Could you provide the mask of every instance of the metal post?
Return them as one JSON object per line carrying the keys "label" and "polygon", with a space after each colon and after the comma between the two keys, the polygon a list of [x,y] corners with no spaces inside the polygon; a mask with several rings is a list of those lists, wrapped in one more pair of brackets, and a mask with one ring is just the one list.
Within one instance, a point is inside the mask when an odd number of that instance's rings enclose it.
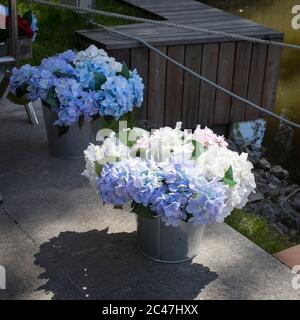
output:
{"label": "metal post", "polygon": [[17,7],[16,0],[9,0],[8,4],[9,14],[9,27],[8,25],[9,31],[9,55],[13,57],[17,60],[18,50],[18,31],[17,12]]}

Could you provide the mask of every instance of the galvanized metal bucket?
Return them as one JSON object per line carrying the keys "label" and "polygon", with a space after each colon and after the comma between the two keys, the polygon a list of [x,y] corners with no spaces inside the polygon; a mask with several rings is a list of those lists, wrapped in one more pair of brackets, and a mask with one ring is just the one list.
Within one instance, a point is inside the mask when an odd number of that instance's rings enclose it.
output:
{"label": "galvanized metal bucket", "polygon": [[137,234],[139,247],[142,253],[149,258],[155,261],[165,263],[181,263],[192,259],[199,254],[201,248],[203,235],[205,226],[201,225],[195,225],[181,221],[179,227],[168,226],[158,217],[151,219],[140,216],[137,217]]}
{"label": "galvanized metal bucket", "polygon": [[70,127],[68,131],[64,134],[60,136],[58,134],[58,127],[52,124],[57,120],[57,114],[45,106],[43,106],[43,112],[47,134],[48,139],[49,151],[52,155],[60,158],[71,159],[79,159],[84,157],[83,151],[88,147],[89,143],[96,143],[96,134],[99,129],[100,121],[85,121],[80,129],[77,123]]}

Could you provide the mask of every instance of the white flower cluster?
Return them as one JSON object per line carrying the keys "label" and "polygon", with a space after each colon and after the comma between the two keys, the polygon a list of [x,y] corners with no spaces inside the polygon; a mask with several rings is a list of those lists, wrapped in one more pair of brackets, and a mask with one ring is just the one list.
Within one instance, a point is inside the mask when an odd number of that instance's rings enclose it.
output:
{"label": "white flower cluster", "polygon": [[175,129],[168,127],[164,127],[153,131],[151,134],[145,135],[139,139],[137,141],[133,148],[133,151],[139,150],[143,153],[147,159],[151,159],[157,162],[163,162],[171,158],[176,162],[180,162],[185,161],[191,158],[194,148],[192,142],[191,134],[187,132],[181,130],[182,123],[178,122]]}
{"label": "white flower cluster", "polygon": [[150,136],[149,134],[138,139],[134,147],[134,151],[139,150],[143,150],[147,159],[152,159],[157,162],[162,162],[170,158],[174,161],[182,163],[184,161],[191,159],[195,146],[193,141],[199,143],[204,148],[208,149],[215,146],[222,148],[227,148],[228,145],[223,136],[216,135],[212,130],[207,127],[203,129],[198,125],[195,131],[193,132],[187,130],[183,131],[181,130],[182,122],[177,122],[175,129],[168,127],[164,127],[153,131]]}
{"label": "white flower cluster", "polygon": [[75,57],[73,62],[76,64],[77,63],[87,61],[93,62],[97,64],[102,65],[107,64],[108,67],[111,72],[121,72],[122,68],[122,64],[116,61],[114,57],[109,57],[106,51],[102,49],[98,49],[95,45],[90,45],[86,50],[78,52]]}
{"label": "white flower cluster", "polygon": [[234,208],[242,209],[248,201],[249,194],[254,191],[256,186],[254,176],[252,172],[253,166],[251,162],[247,160],[248,156],[246,153],[239,154],[228,149],[214,146],[210,148],[197,159],[199,171],[200,171],[202,175],[210,179],[216,178],[220,180],[223,178],[226,171],[231,166],[233,170],[233,179],[236,184],[235,186],[226,186],[226,196],[227,198],[226,205],[223,212],[223,219],[231,213]]}

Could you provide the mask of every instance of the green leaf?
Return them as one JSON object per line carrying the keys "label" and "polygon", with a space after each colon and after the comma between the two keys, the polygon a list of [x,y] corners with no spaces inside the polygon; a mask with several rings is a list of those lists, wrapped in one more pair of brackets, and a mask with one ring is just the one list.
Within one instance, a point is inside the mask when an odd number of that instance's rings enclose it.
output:
{"label": "green leaf", "polygon": [[157,215],[148,208],[144,207],[142,204],[138,204],[134,202],[132,212],[136,213],[138,215],[148,219],[154,219]]}
{"label": "green leaf", "polygon": [[120,120],[125,121],[126,119],[127,123],[128,128],[133,128],[136,124],[136,119],[135,112],[128,112],[124,114],[123,114],[120,119]]}
{"label": "green leaf", "polygon": [[115,132],[118,132],[118,126],[119,128],[118,121],[113,118],[115,117],[109,116],[103,116],[101,117],[100,118],[100,127],[104,129],[110,129]]}
{"label": "green leaf", "polygon": [[139,148],[136,152],[136,157],[139,157],[147,155],[146,154],[146,150],[143,148]]}
{"label": "green leaf", "polygon": [[58,136],[61,136],[67,133],[70,127],[62,126],[58,126]]}
{"label": "green leaf", "polygon": [[54,87],[53,87],[49,89],[47,93],[46,97],[43,101],[47,103],[52,109],[56,109],[59,105],[59,102],[56,96],[55,92]]}
{"label": "green leaf", "polygon": [[95,170],[98,176],[100,176],[101,173],[103,168],[103,165],[96,161],[95,162]]}
{"label": "green leaf", "polygon": [[192,143],[194,147],[194,150],[192,154],[192,157],[197,159],[205,150],[205,148],[202,144],[195,140],[192,140]]}
{"label": "green leaf", "polygon": [[32,11],[30,10],[26,12],[23,14],[23,19],[27,20],[30,24],[31,26],[32,22],[32,17],[33,19],[32,15]]}
{"label": "green leaf", "polygon": [[121,72],[117,73],[117,75],[121,75],[128,80],[130,77],[130,72],[128,67],[124,61],[123,63]]}
{"label": "green leaf", "polygon": [[98,114],[92,116],[92,121],[94,121],[100,118],[101,116]]}
{"label": "green leaf", "polygon": [[59,78],[73,78],[74,76],[70,74],[64,73],[59,71],[56,71],[52,73]]}
{"label": "green leaf", "polygon": [[229,168],[225,173],[225,176],[224,177],[228,179],[233,180],[233,170],[231,164]]}
{"label": "green leaf", "polygon": [[235,181],[224,178],[223,179],[222,181],[226,184],[231,187],[234,187],[237,183]]}
{"label": "green leaf", "polygon": [[81,129],[83,127],[85,120],[84,116],[82,115],[79,117],[78,124],[79,129]]}
{"label": "green leaf", "polygon": [[20,98],[27,94],[28,93],[27,86],[28,88],[28,84],[26,83],[23,84],[16,89],[16,95],[19,99]]}
{"label": "green leaf", "polygon": [[237,184],[233,179],[233,169],[231,165],[230,165],[229,169],[225,172],[224,178],[222,180],[223,182],[231,187],[233,187]]}
{"label": "green leaf", "polygon": [[101,73],[98,72],[94,72],[94,78],[95,82],[94,89],[95,90],[97,91],[101,89],[101,87],[107,80],[106,76]]}
{"label": "green leaf", "polygon": [[20,98],[16,96],[10,92],[9,92],[7,96],[7,99],[13,103],[16,104],[21,105],[25,105],[31,101],[25,96],[21,97]]}

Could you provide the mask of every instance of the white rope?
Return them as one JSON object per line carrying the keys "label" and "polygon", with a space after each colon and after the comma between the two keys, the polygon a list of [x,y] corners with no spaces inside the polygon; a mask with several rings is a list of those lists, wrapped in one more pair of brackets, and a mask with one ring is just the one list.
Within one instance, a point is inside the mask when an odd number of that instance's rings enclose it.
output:
{"label": "white rope", "polygon": [[179,24],[171,22],[155,20],[132,16],[125,15],[106,11],[87,8],[81,8],[65,4],[59,3],[55,3],[44,0],[29,0],[31,2],[46,6],[55,7],[61,9],[65,9],[72,10],[78,13],[86,13],[121,19],[143,23],[148,23],[156,25],[164,26],[182,29],[193,32],[197,32],[206,33],[214,36],[223,37],[229,39],[243,41],[247,41],[258,44],[271,45],[276,47],[285,48],[295,49],[300,50],[300,45],[293,44],[273,41],[261,39],[253,37],[245,36],[219,31],[211,30],[193,25],[185,24]]}
{"label": "white rope", "polygon": [[297,189],[286,197],[286,198],[282,200],[280,204],[283,210],[290,216],[291,216],[289,212],[284,205],[285,202],[288,201],[288,200],[299,192],[300,192],[300,188]]}

